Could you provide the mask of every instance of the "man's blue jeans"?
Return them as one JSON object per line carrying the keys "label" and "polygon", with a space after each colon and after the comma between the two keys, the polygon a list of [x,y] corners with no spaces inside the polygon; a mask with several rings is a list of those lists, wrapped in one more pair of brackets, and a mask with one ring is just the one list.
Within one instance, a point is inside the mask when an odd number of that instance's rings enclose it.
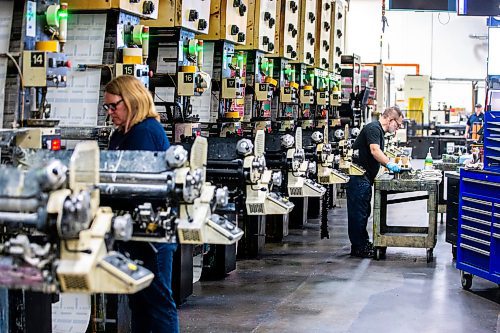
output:
{"label": "man's blue jeans", "polygon": [[369,242],[369,238],[367,230],[367,224],[371,211],[372,183],[364,176],[350,176],[350,180],[347,187],[347,198],[348,220],[348,233],[351,244],[353,248],[362,248]]}
{"label": "man's blue jeans", "polygon": [[[135,242],[127,247],[133,259],[137,259],[143,261],[145,267],[152,271],[155,276],[150,286],[139,292],[129,296],[129,304],[132,314],[132,333],[175,333],[179,332],[179,327],[177,311],[175,303],[173,299],[171,287],[173,256],[178,244],[144,243]],[[156,254],[151,246],[157,250]]]}

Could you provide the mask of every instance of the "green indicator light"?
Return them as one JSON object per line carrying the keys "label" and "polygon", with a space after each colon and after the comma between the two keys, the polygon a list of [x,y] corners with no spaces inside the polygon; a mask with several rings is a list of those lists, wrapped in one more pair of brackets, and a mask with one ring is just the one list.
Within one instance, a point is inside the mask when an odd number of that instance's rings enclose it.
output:
{"label": "green indicator light", "polygon": [[196,52],[196,46],[194,44],[190,44],[188,50],[189,54],[194,55]]}
{"label": "green indicator light", "polygon": [[203,51],[203,46],[199,45],[197,45],[196,48],[196,50],[198,53]]}
{"label": "green indicator light", "polygon": [[147,32],[143,32],[142,35],[142,39],[149,39],[149,33]]}
{"label": "green indicator light", "polygon": [[261,70],[266,71],[267,71],[269,67],[269,63],[267,62],[263,62],[261,65]]}
{"label": "green indicator light", "polygon": [[58,15],[60,19],[63,18],[67,18],[68,16],[68,12],[66,11],[60,11],[59,10]]}
{"label": "green indicator light", "polygon": [[284,69],[286,70],[284,71],[286,75],[291,75],[292,71],[290,68],[286,68],[288,69]]}
{"label": "green indicator light", "polygon": [[53,22],[57,21],[57,15],[58,14],[54,13],[47,12],[47,21],[49,22]]}

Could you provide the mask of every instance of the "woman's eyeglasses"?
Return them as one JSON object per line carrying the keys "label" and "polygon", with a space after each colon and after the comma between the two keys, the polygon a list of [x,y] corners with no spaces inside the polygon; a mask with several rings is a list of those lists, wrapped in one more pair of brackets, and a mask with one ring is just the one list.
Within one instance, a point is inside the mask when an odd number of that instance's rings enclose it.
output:
{"label": "woman's eyeglasses", "polygon": [[114,103],[104,103],[102,106],[105,111],[109,111],[110,110],[115,111],[118,105],[122,102],[123,102],[123,99],[120,99],[118,102]]}

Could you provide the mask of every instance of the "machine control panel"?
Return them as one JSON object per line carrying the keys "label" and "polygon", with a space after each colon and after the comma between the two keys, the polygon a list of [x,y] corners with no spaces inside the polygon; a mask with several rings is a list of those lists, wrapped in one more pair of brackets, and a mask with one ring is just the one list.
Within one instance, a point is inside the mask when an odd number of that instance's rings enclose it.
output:
{"label": "machine control panel", "polygon": [[307,65],[313,65],[315,57],[316,29],[317,14],[316,10],[317,2],[318,0],[304,0],[299,2],[301,7],[300,12],[300,19],[299,19],[301,26],[299,30],[298,57],[298,61]]}
{"label": "machine control panel", "polygon": [[270,95],[270,85],[266,83],[257,83],[256,86],[255,96],[257,101],[265,101],[269,99]]}
{"label": "machine control panel", "polygon": [[340,106],[341,104],[341,91],[331,91],[330,94],[329,102],[331,106]]}
{"label": "machine control panel", "polygon": [[71,61],[68,60],[66,54],[56,52],[34,51],[23,51],[23,69],[24,85],[27,87],[66,87],[68,70],[71,68]]}
{"label": "machine control panel", "polygon": [[258,0],[255,2],[254,15],[249,20],[247,30],[250,34],[251,28],[253,32],[253,41],[248,41],[247,46],[266,52],[273,53],[277,47],[274,37],[276,30],[279,25],[277,21],[277,0]]}
{"label": "machine control panel", "polygon": [[22,148],[42,149],[57,150],[61,149],[61,128],[26,128],[21,131],[16,137],[16,145]]}
{"label": "machine control panel", "polygon": [[159,4],[159,0],[109,0],[105,1],[99,0],[66,0],[69,8],[73,11],[100,11],[105,10],[118,9],[146,19],[158,19]]}
{"label": "machine control panel", "polygon": [[138,265],[133,261],[122,254],[117,252],[111,252],[101,260],[100,265],[107,271],[111,274],[116,275],[125,275],[130,278],[136,281],[142,280],[152,274],[149,270],[143,267]]}
{"label": "machine control panel", "polygon": [[299,35],[298,36],[299,26],[299,7],[301,1],[297,0],[282,0],[281,12],[281,16],[280,20],[284,21],[281,27],[282,31],[280,31],[280,48],[281,50],[280,55],[290,60],[296,60],[298,56],[298,46],[297,46]]}
{"label": "machine control panel", "polygon": [[292,87],[288,86],[286,86],[281,88],[280,89],[280,102],[285,103],[292,103],[293,99],[293,94]]}
{"label": "machine control panel", "polygon": [[155,27],[179,27],[184,28],[199,34],[206,34],[209,32],[210,12],[210,6],[211,0],[178,0],[174,1],[170,0],[159,0],[159,4],[161,9],[158,14],[158,18],[153,21],[144,22],[150,26]]}
{"label": "machine control panel", "polygon": [[311,89],[301,89],[300,92],[300,103],[305,104],[312,104],[314,101],[314,91]]}
{"label": "machine control panel", "polygon": [[177,94],[180,96],[194,96],[195,92],[195,73],[187,72],[178,72],[177,89]]}
{"label": "machine control panel", "polygon": [[238,98],[240,87],[240,79],[238,78],[223,78],[222,81],[222,98],[227,99],[234,99]]}
{"label": "machine control panel", "polygon": [[267,197],[270,200],[274,203],[288,210],[289,210],[293,209],[294,205],[293,203],[286,198],[277,193],[273,192],[270,192]]}
{"label": "machine control panel", "polygon": [[317,22],[316,29],[317,38],[315,46],[316,53],[315,60],[315,67],[320,68],[327,70],[331,70],[330,61],[330,35],[332,31],[331,18],[332,4],[330,0],[318,0],[317,14],[318,18]]}
{"label": "machine control panel", "polygon": [[226,40],[236,44],[243,45],[247,44],[247,21],[249,5],[248,0],[211,0],[210,9],[210,16],[209,31],[207,35],[200,35],[200,38],[207,40]]}
{"label": "machine control panel", "polygon": [[324,91],[321,91],[316,93],[316,104],[319,105],[328,105],[328,93]]}
{"label": "machine control panel", "polygon": [[226,218],[217,214],[212,214],[209,220],[212,227],[217,229],[221,233],[230,235],[234,237],[239,235],[242,234],[242,230],[239,228],[232,222]]}
{"label": "machine control panel", "polygon": [[342,0],[336,0],[332,13],[332,22],[334,22],[334,25],[332,34],[331,39],[333,42],[331,46],[332,48],[331,52],[332,66],[340,69],[341,57],[345,50],[344,42],[345,18],[345,6]]}
{"label": "machine control panel", "polygon": [[147,89],[149,86],[149,80],[150,76],[149,65],[130,64],[126,64],[118,63],[115,66],[115,76],[129,75],[134,76],[140,80],[144,85]]}

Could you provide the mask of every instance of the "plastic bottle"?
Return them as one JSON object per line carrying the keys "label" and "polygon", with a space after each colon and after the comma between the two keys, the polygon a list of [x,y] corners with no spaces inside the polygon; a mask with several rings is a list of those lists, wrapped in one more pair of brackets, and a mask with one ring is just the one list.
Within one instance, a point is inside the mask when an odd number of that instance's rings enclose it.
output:
{"label": "plastic bottle", "polygon": [[432,170],[433,168],[433,161],[431,153],[431,149],[433,149],[433,147],[429,147],[429,150],[424,161],[424,170]]}

